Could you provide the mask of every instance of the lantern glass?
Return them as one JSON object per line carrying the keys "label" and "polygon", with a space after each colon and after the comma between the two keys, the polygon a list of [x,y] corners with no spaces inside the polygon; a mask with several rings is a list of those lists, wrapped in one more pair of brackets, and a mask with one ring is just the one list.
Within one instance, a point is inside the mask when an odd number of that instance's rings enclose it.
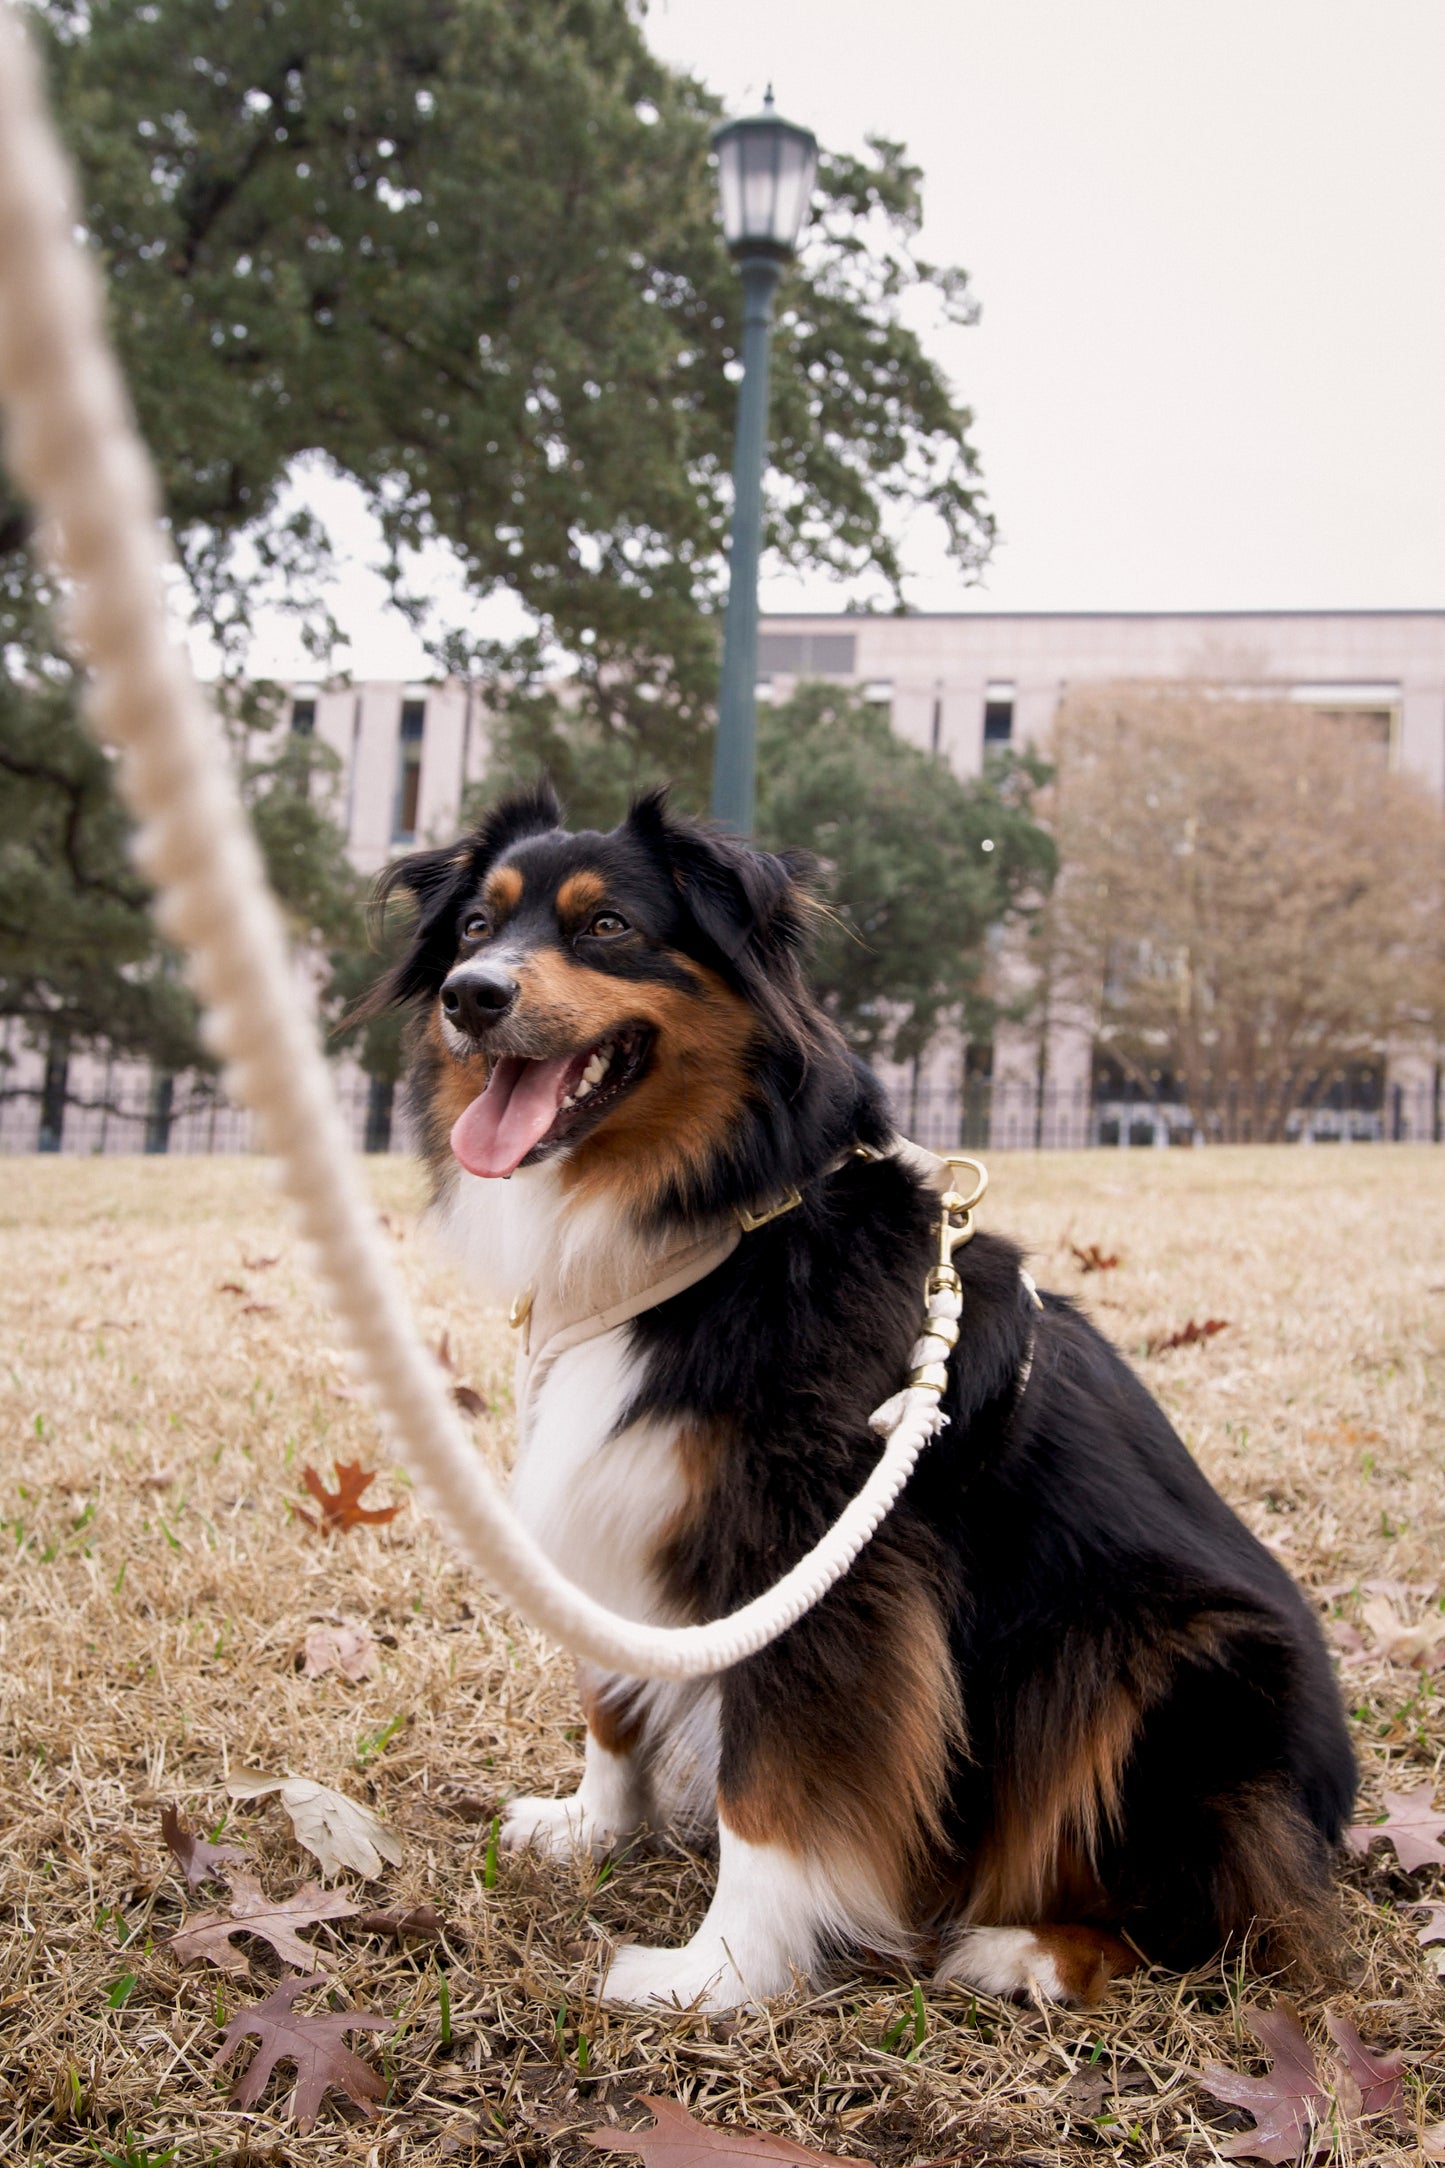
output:
{"label": "lantern glass", "polygon": [[724,236],[733,253],[758,252],[791,256],[809,205],[817,167],[817,142],[811,132],[785,121],[772,110],[771,94],[762,115],[729,123],[715,132],[713,141],[717,156]]}

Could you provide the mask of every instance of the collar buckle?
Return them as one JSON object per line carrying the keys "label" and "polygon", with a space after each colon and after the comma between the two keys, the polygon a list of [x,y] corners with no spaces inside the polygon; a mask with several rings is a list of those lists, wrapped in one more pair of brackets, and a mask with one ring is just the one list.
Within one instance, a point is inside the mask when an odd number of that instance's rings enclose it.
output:
{"label": "collar buckle", "polygon": [[754,1212],[743,1206],[735,1207],[736,1218],[744,1233],[751,1233],[789,1212],[802,1203],[801,1191],[794,1186],[780,1201],[761,1211]]}

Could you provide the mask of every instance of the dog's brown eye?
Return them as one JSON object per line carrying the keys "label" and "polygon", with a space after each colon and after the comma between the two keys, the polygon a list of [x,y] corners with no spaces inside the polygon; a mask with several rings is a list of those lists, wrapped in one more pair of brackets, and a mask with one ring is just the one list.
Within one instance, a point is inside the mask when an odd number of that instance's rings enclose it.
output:
{"label": "dog's brown eye", "polygon": [[603,937],[619,935],[630,930],[626,921],[618,913],[607,911],[597,915],[587,929],[590,934]]}
{"label": "dog's brown eye", "polygon": [[462,931],[464,940],[476,940],[484,937],[488,930],[489,921],[485,913],[473,913],[464,924]]}

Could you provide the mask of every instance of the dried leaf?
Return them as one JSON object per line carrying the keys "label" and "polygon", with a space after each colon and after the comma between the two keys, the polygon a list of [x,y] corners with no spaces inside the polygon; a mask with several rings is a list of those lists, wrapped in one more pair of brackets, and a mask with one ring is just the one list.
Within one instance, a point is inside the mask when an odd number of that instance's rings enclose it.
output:
{"label": "dried leaf", "polygon": [[359,1681],[373,1675],[378,1668],[379,1658],[375,1643],[366,1628],[342,1622],[338,1624],[315,1624],[308,1628],[303,1645],[301,1668],[304,1676],[315,1678],[335,1670],[350,1681]]}
{"label": "dried leaf", "polygon": [[280,2062],[293,2062],[298,2076],[287,2106],[303,2134],[312,2127],[327,2089],[342,2091],[368,2118],[375,2119],[373,2103],[385,2098],[386,2086],[378,2073],[343,2044],[347,2031],[389,2029],[392,2021],[379,2014],[357,2010],[298,2015],[292,2007],[300,1994],[323,1983],[324,1975],[313,1974],[284,1981],[261,2003],[236,2014],[224,2029],[221,2046],[212,2060],[213,2069],[228,2060],[244,2039],[254,2036],[260,2045],[229,2095],[233,2105],[253,2107]]}
{"label": "dried leaf", "polygon": [[580,2134],[585,2142],[604,2152],[636,2154],[661,2168],[707,2168],[722,2158],[762,2164],[825,2164],[825,2168],[858,2168],[857,2161],[845,2162],[842,2156],[805,2148],[782,2136],[706,2125],[697,2121],[679,2102],[659,2096],[638,2095],[638,2104],[652,2112],[655,2119],[650,2127],[631,2131],[609,2125]]}
{"label": "dried leaf", "polygon": [[169,1939],[168,1946],[183,1965],[204,1957],[233,1974],[249,1972],[246,1957],[229,1940],[238,1933],[254,1934],[268,1942],[282,1960],[304,1970],[323,1962],[315,1948],[300,1939],[297,1929],[326,1920],[353,1916],[358,1909],[343,1891],[324,1891],[318,1883],[309,1883],[282,1901],[270,1899],[253,1876],[237,1873],[229,1877],[232,1896],[229,1906],[195,1916]]}
{"label": "dried leaf", "polygon": [[1292,2004],[1281,1998],[1272,2012],[1247,2008],[1241,2013],[1272,2063],[1268,2077],[1250,2077],[1213,2062],[1204,2065],[1200,2079],[1214,2097],[1247,2110],[1256,2120],[1256,2129],[1221,2140],[1219,2150],[1227,2158],[1258,2158],[1275,2164],[1296,2160],[1316,2121],[1329,2112],[1329,2095]]}
{"label": "dried leaf", "polygon": [[280,1260],[280,1254],[273,1256],[260,1256],[252,1257],[243,1255],[242,1263],[245,1269],[254,1270],[268,1269],[275,1266]]}
{"label": "dried leaf", "polygon": [[314,1854],[326,1874],[333,1875],[347,1868],[365,1879],[374,1879],[383,1872],[383,1861],[400,1865],[404,1853],[398,1837],[368,1808],[338,1792],[303,1777],[274,1778],[259,1772],[241,1771],[233,1774],[227,1788],[232,1798],[257,1798],[276,1792],[291,1820],[297,1841]]}
{"label": "dried leaf", "polygon": [[487,1404],[482,1395],[469,1385],[461,1384],[453,1387],[452,1392],[453,1401],[466,1413],[474,1418],[484,1415],[487,1411]]}
{"label": "dried leaf", "polygon": [[333,1463],[339,1486],[335,1493],[327,1492],[321,1479],[309,1465],[303,1471],[302,1479],[309,1493],[321,1508],[320,1520],[299,1506],[295,1509],[299,1518],[315,1532],[328,1534],[346,1531],[357,1525],[379,1525],[391,1521],[401,1510],[400,1504],[385,1508],[366,1508],[359,1503],[364,1492],[375,1479],[377,1471],[364,1471],[359,1462],[344,1464],[338,1461]]}
{"label": "dried leaf", "polygon": [[1413,1904],[1409,1909],[1427,1915],[1425,1926],[1418,1931],[1416,1939],[1418,1944],[1445,1943],[1445,1903],[1432,1903]]}
{"label": "dried leaf", "polygon": [[1420,2134],[1419,2147],[1421,2154],[1428,2159],[1438,2159],[1445,2160],[1445,2120],[1423,2129]]}
{"label": "dried leaf", "polygon": [[1384,1595],[1373,1597],[1362,1606],[1361,1615],[1389,1661],[1423,1670],[1433,1669],[1445,1660],[1445,1615],[1434,1612],[1411,1628],[1398,1616],[1391,1602]]}
{"label": "dried leaf", "polygon": [[439,1940],[445,1931],[445,1921],[435,1907],[424,1904],[409,1908],[358,1913],[353,1924],[358,1930],[390,1935],[400,1940],[410,1938]]}
{"label": "dried leaf", "polygon": [[258,1314],[273,1314],[276,1308],[274,1304],[256,1301],[248,1301],[242,1305],[239,1315]]}
{"label": "dried leaf", "polygon": [[216,1871],[223,1866],[244,1864],[248,1856],[239,1846],[215,1844],[187,1830],[175,1805],[162,1806],[161,1825],[163,1840],[180,1865],[189,1890],[193,1891],[208,1879],[219,1878]]}
{"label": "dried leaf", "polygon": [[1438,1841],[1445,1832],[1445,1815],[1437,1814],[1430,1805],[1434,1784],[1429,1780],[1404,1792],[1382,1791],[1387,1817],[1379,1823],[1356,1823],[1345,1833],[1351,1849],[1362,1856],[1367,1854],[1377,1836],[1392,1842],[1400,1865],[1407,1873],[1429,1864],[1445,1864],[1445,1847]]}
{"label": "dried leaf", "polygon": [[1096,1243],[1083,1248],[1071,1243],[1070,1248],[1081,1272],[1086,1273],[1116,1269],[1121,1261],[1118,1254],[1104,1254]]}
{"label": "dried leaf", "polygon": [[249,1292],[242,1284],[233,1282],[219,1283],[216,1291],[240,1296],[244,1296]]}
{"label": "dried leaf", "polygon": [[1145,1343],[1145,1353],[1151,1356],[1207,1340],[1229,1327],[1229,1321],[1210,1317],[1200,1324],[1191,1318],[1183,1328],[1171,1333],[1159,1333],[1151,1336]]}
{"label": "dried leaf", "polygon": [[1361,2107],[1355,2112],[1367,2115],[1389,2114],[1402,2129],[1407,2125],[1403,2079],[1405,2060],[1399,2053],[1380,2058],[1366,2047],[1355,2027],[1349,2020],[1327,2011],[1325,2015],[1326,2026],[1339,2051],[1344,2067],[1358,2089]]}

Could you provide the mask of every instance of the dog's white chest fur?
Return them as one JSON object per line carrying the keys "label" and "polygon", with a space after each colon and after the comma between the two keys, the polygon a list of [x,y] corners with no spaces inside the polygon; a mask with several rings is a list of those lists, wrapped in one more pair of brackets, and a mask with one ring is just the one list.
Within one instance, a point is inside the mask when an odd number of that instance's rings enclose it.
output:
{"label": "dog's white chest fur", "polygon": [[685,1483],[676,1448],[677,1424],[644,1420],[620,1427],[641,1367],[628,1348],[629,1330],[621,1326],[561,1354],[544,1380],[512,1474],[511,1499],[521,1519],[560,1568],[596,1598],[630,1617],[655,1619],[661,1615],[652,1561],[660,1536],[685,1503]]}
{"label": "dog's white chest fur", "polygon": [[[562,1570],[599,1600],[631,1617],[661,1618],[652,1561],[659,1536],[684,1503],[685,1483],[676,1447],[677,1425],[648,1420],[621,1427],[642,1370],[623,1325],[561,1353],[543,1380],[518,1449],[511,1487],[512,1502],[521,1519]],[[538,1279],[595,1286],[606,1300],[609,1261],[636,1269],[637,1236],[606,1209],[566,1207],[554,1167],[543,1165],[497,1183],[462,1175],[437,1213],[444,1231],[480,1291],[503,1303]]]}

